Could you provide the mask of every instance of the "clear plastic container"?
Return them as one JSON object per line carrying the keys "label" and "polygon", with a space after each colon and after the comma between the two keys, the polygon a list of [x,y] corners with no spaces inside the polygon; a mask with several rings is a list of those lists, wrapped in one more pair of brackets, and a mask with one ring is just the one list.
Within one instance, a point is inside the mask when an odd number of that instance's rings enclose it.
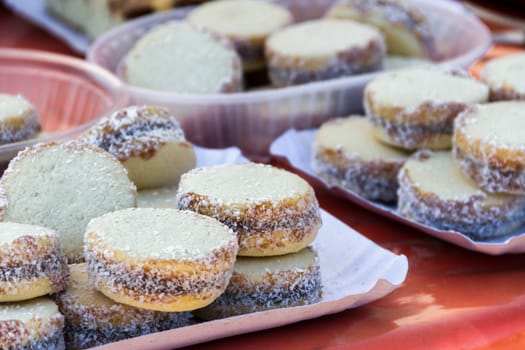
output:
{"label": "clear plastic container", "polygon": [[[331,117],[342,116],[362,110],[362,94],[365,84],[380,73],[372,73],[291,87],[227,94],[193,95],[163,92],[127,85],[127,90],[133,103],[162,105],[168,108],[177,116],[191,141],[206,147],[216,147],[239,146],[247,156],[267,156],[269,146],[274,139],[289,128],[299,129],[316,127]],[[429,20],[436,40],[436,56],[434,60],[444,65],[452,65],[466,68],[487,51],[491,44],[490,32],[482,22],[455,1],[411,0],[412,4],[421,10]],[[124,24],[103,35],[91,47],[87,56],[87,60],[106,68],[117,76],[119,64],[137,40],[150,29],[165,22],[184,18],[188,10],[176,10],[140,18]],[[275,1],[289,7],[298,21],[322,16],[334,0],[281,0]]]}
{"label": "clear plastic container", "polygon": [[11,94],[20,94],[32,103],[39,115],[43,131],[35,138],[19,142],[0,145],[0,163],[7,162],[16,155],[18,151],[37,142],[43,142],[71,138],[85,130],[98,118],[111,111],[125,106],[128,100],[122,83],[115,77],[101,68],[82,60],[61,55],[32,50],[18,49],[0,49],[0,93]]}

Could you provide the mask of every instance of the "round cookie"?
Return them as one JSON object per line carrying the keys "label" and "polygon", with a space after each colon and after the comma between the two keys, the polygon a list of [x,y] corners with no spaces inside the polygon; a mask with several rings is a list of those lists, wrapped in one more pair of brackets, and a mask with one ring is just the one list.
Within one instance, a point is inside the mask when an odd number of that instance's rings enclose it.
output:
{"label": "round cookie", "polygon": [[314,240],[321,225],[320,209],[313,189],[308,183],[295,174],[270,166],[252,163],[232,164],[194,169],[182,176],[177,195],[178,209],[189,210],[212,217],[232,228],[238,235],[240,256],[268,256],[285,254],[299,251],[310,244]]}
{"label": "round cookie", "polygon": [[106,214],[91,221],[87,228],[85,238],[85,252],[91,284],[103,294],[117,302],[146,309],[169,312],[190,311],[207,305],[223,293],[230,279],[238,248],[235,233],[224,225],[208,217],[191,212],[172,209],[132,208]]}
{"label": "round cookie", "polygon": [[398,209],[401,215],[423,224],[443,230],[450,230],[460,232],[477,239],[488,239],[506,234],[516,229],[525,222],[525,197],[489,194],[481,189],[466,176],[462,172],[455,162],[450,152],[433,152],[423,151],[407,161],[401,169],[399,174]]}
{"label": "round cookie", "polygon": [[25,300],[51,293],[56,293],[65,289],[68,275],[66,259],[61,250],[58,235],[53,231],[46,228],[24,224],[0,222],[0,302],[8,302]]}
{"label": "round cookie", "polygon": [[226,40],[216,35],[183,22],[170,22],[154,28],[140,39],[127,54],[120,68],[123,79],[132,85],[155,90],[192,94],[207,94],[229,92],[234,92],[242,90],[242,63],[237,53]]}
{"label": "round cookie", "polygon": [[5,349],[16,349],[25,350],[42,349],[65,350],[63,334],[64,318],[59,312],[56,304],[48,298],[42,297],[27,301],[15,303],[0,304],[0,348]]}
{"label": "round cookie", "polygon": [[264,69],[266,65],[264,57],[264,43],[267,37],[275,31],[288,25],[293,22],[293,15],[284,7],[273,3],[255,0],[220,0],[203,4],[190,13],[187,18],[188,23],[200,26],[231,40],[236,50],[242,59],[244,72],[251,72]]}
{"label": "round cookie", "polygon": [[525,54],[515,54],[493,59],[486,63],[480,72],[480,79],[488,85],[490,89],[490,98],[492,101],[507,100],[525,100]]}
{"label": "round cookie", "polygon": [[490,193],[506,193],[518,195],[525,195],[525,102],[519,101],[506,101],[471,107],[459,116],[455,122],[454,135],[454,152],[455,158],[463,171],[481,187]]}
{"label": "round cookie", "polygon": [[313,161],[312,166],[316,173],[328,183],[338,185],[355,192],[368,199],[386,202],[394,202],[397,197],[396,193],[398,186],[397,176],[400,168],[409,155],[406,151],[394,148],[382,143],[375,138],[373,130],[367,119],[359,116],[350,116],[352,117],[332,120],[323,124],[316,135],[313,144]]}
{"label": "round cookie", "polygon": [[148,310],[129,306],[115,302],[93,289],[89,284],[86,264],[74,264],[69,266],[70,272],[70,280],[67,290],[57,296],[57,301],[60,312],[65,316],[64,338],[68,349],[85,349],[121,340],[189,325],[191,313],[187,312],[179,313],[171,313]]}
{"label": "round cookie", "polygon": [[385,38],[388,53],[394,55],[424,57],[431,57],[434,50],[434,40],[429,23],[421,13],[414,7],[409,6],[406,2],[391,0],[339,0],[330,8],[325,16],[328,18],[347,19],[357,21],[371,25],[380,29]]}
{"label": "round cookie", "polygon": [[196,166],[196,157],[192,144],[186,141],[184,133],[175,117],[170,114],[166,108],[147,106],[133,106],[115,112],[109,116],[102,119],[83,136],[83,140],[92,145],[106,150],[117,158],[128,171],[128,175],[138,189],[155,188],[165,186],[177,185],[181,175]]}
{"label": "round cookie", "polygon": [[425,148],[434,149],[450,149],[452,144],[453,123],[458,114],[471,104],[487,102],[489,92],[487,87],[464,73],[458,71],[446,70],[430,67],[420,67],[394,72],[382,75],[366,85],[364,95],[364,104],[367,116],[373,126],[377,137],[383,142],[409,150]]}
{"label": "round cookie", "polygon": [[267,40],[265,46],[265,51],[271,82],[276,86],[287,86],[325,80],[362,73],[374,71],[381,69],[385,55],[385,46],[383,38],[378,30],[370,26],[347,20],[325,19],[317,19],[289,26],[272,34]]}
{"label": "round cookie", "polygon": [[69,141],[60,143],[37,144],[22,151],[12,160],[0,181],[0,187],[5,193],[6,200],[4,221],[24,223],[47,227],[58,233],[62,249],[70,262],[83,261],[83,235],[87,224],[90,219],[108,212],[136,205],[136,188],[128,178],[125,168],[110,154],[100,149],[79,141]]}
{"label": "round cookie", "polygon": [[40,131],[41,127],[38,115],[33,105],[22,96],[18,95],[0,94],[0,144],[3,144],[20,141],[34,137]]}
{"label": "round cookie", "polygon": [[224,293],[211,304],[204,308],[195,310],[194,314],[202,319],[211,320],[255,312],[287,307],[309,305],[321,301],[321,282],[320,267],[315,253],[309,246],[299,252],[275,257],[238,257],[235,264],[232,277]]}

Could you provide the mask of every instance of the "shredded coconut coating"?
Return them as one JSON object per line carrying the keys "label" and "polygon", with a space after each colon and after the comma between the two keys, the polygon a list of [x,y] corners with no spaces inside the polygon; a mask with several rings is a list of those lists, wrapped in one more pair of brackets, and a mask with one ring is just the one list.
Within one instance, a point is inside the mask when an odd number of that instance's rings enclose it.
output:
{"label": "shredded coconut coating", "polygon": [[[234,241],[227,247],[214,251],[212,255],[194,262],[188,261],[184,262],[184,268],[180,270],[177,262],[161,261],[156,262],[152,259],[142,261],[138,259],[128,261],[115,259],[116,252],[107,247],[101,248],[97,247],[95,235],[88,235],[86,243],[86,258],[91,285],[102,292],[108,290],[111,295],[104,294],[109,297],[113,295],[119,296],[121,302],[128,301],[128,305],[135,304],[147,309],[163,311],[190,311],[195,308],[209,304],[223,292],[231,276],[233,264],[236,256],[237,245]],[[173,310],[166,309],[182,300],[180,305],[173,306]],[[186,300],[191,300],[196,306]]]}
{"label": "shredded coconut coating", "polygon": [[454,150],[454,156],[458,164],[467,176],[474,180],[479,186],[491,193],[509,193],[519,195],[525,195],[525,171],[521,169],[505,166],[503,161],[499,164],[496,162],[490,162],[481,161],[467,154],[456,147]]}
{"label": "shredded coconut coating", "polygon": [[[230,202],[222,198],[184,190],[183,182],[190,181],[192,177],[200,177],[207,168],[198,168],[183,175],[176,198],[177,207],[182,210],[190,210],[214,218],[228,226],[238,235],[239,245],[239,256],[261,256],[285,254],[298,251],[312,242],[321,226],[320,208],[313,189],[308,185],[305,192],[292,192],[278,200],[250,198],[248,193],[246,199],[239,203]],[[249,183],[247,189],[243,189],[243,182],[239,178],[238,185],[239,194],[249,192]],[[237,175],[233,170],[231,175],[234,179]],[[284,193],[292,190],[283,188]],[[247,181],[259,181],[253,178]]]}
{"label": "shredded coconut coating", "polygon": [[23,324],[18,321],[12,320],[10,321],[0,322],[0,334],[5,334],[5,339],[0,335],[0,345],[2,349],[11,350],[47,350],[51,349],[56,350],[62,350],[66,349],[62,330],[53,333],[41,338],[24,342],[19,340],[18,336],[25,337],[27,333]]}
{"label": "shredded coconut coating", "polygon": [[[464,173],[472,179],[481,187],[488,192],[493,193],[507,193],[517,195],[525,195],[525,138],[522,147],[511,147],[505,144],[505,140],[499,140],[495,138],[489,138],[483,140],[471,137],[465,129],[469,123],[475,123],[476,119],[475,115],[477,107],[471,107],[459,116],[455,122],[453,154],[457,162]],[[488,129],[487,135],[491,133]]]}
{"label": "shredded coconut coating", "polygon": [[[63,333],[64,321],[64,317],[58,312],[50,317],[45,318],[35,314],[31,319],[25,321],[13,319],[7,320],[0,320],[0,348],[10,350],[47,350],[52,349],[61,350],[65,349]],[[23,304],[10,303],[6,304],[0,304],[0,308],[9,307],[22,307]]]}
{"label": "shredded coconut coating", "polygon": [[504,86],[498,87],[490,86],[490,101],[493,102],[497,101],[514,100],[525,100],[525,92],[516,91],[513,87]]}
{"label": "shredded coconut coating", "polygon": [[[201,318],[208,320],[228,317],[255,312],[287,307],[309,305],[321,301],[321,277],[319,264],[317,256],[310,266],[299,266],[277,271],[268,270],[261,276],[253,276],[234,269],[232,277],[228,286],[223,294],[211,304],[204,308],[195,310],[194,314]],[[265,258],[243,258],[247,259],[260,259],[261,269],[265,263]]]}
{"label": "shredded coconut coating", "polygon": [[6,297],[16,298],[18,293],[23,289],[23,285],[41,279],[49,281],[51,288],[51,293],[56,293],[65,289],[68,277],[67,260],[61,250],[58,236],[53,231],[48,235],[40,235],[34,236],[28,235],[22,236],[5,245],[0,246],[0,300]]}
{"label": "shredded coconut coating", "polygon": [[[438,150],[443,149],[450,149],[452,145],[452,138],[455,118],[462,112],[477,101],[466,102],[452,101],[443,101],[439,102],[430,100],[422,101],[414,107],[406,108],[399,106],[385,104],[377,99],[373,82],[365,87],[364,98],[364,108],[367,116],[371,123],[376,129],[377,137],[384,142],[407,150],[428,149]],[[446,69],[427,67],[426,70],[437,70],[449,75],[475,80],[465,72],[457,69]],[[488,99],[488,87],[486,95]]]}
{"label": "shredded coconut coating", "polygon": [[317,81],[321,81],[375,71],[383,69],[383,62],[385,55],[385,45],[382,39],[371,40],[365,47],[352,47],[344,51],[337,53],[327,65],[313,69],[309,69],[308,58],[295,58],[293,67],[282,62],[289,60],[267,46],[266,49],[266,57],[268,64],[269,77],[274,86],[281,87],[303,84]]}
{"label": "shredded coconut coating", "polygon": [[[90,283],[93,287],[112,299],[130,305],[161,311],[188,311],[209,304],[223,292],[231,276],[238,248],[236,236],[231,230],[211,219],[192,212],[180,212],[174,209],[153,209],[141,208],[107,215],[92,221],[88,226],[85,237],[85,252]],[[131,215],[147,215],[147,220],[167,220],[184,222],[182,232],[177,236],[177,227],[165,229],[172,232],[162,233],[171,237],[164,237],[166,245],[173,245],[175,241],[183,247],[161,253],[154,251],[149,252],[126,249],[124,237],[120,239],[112,238],[113,234],[104,231],[110,230],[104,223],[113,223],[115,215]],[[203,229],[205,223],[211,234],[221,235],[219,240],[208,248],[196,251],[194,245],[199,242],[185,241],[198,234],[188,235],[192,229]],[[188,226],[188,219],[199,221],[199,225]],[[151,234],[147,228],[143,231],[145,235]]]}
{"label": "shredded coconut coating", "polygon": [[[18,109],[17,113],[13,115],[4,115],[2,110],[3,106],[3,103],[11,103],[7,100],[1,99],[0,108],[0,144],[3,144],[20,141],[34,137],[41,129],[41,127],[38,115],[34,107],[20,95],[10,96],[11,99],[23,100],[22,104],[26,107]],[[0,98],[6,95],[0,94]]]}
{"label": "shredded coconut coating", "polygon": [[139,157],[146,159],[153,157],[160,147],[169,142],[186,143],[184,133],[175,117],[165,108],[149,106],[132,106],[115,112],[107,117],[103,118],[82,137],[86,142],[92,145],[103,149],[114,155],[118,160],[123,161],[131,157]]}
{"label": "shredded coconut coating", "polygon": [[[453,122],[457,115],[466,108],[466,104],[456,103],[452,103],[440,104],[429,102],[420,105],[416,110],[410,111],[399,109],[396,111],[391,110],[390,113],[394,113],[394,121],[386,119],[378,114],[373,114],[366,101],[365,108],[367,116],[371,123],[378,131],[377,135],[382,141],[407,150],[412,150],[428,148],[431,149],[448,149],[452,147]],[[409,122],[410,119],[419,119],[412,115],[419,115],[432,116],[433,122]]]}
{"label": "shredded coconut coating", "polygon": [[314,147],[314,156],[312,160],[312,168],[322,179],[331,185],[337,185],[356,193],[365,198],[376,201],[389,202],[395,202],[397,199],[398,182],[397,177],[399,171],[405,160],[391,161],[381,160],[365,161],[355,154],[351,154],[341,149],[332,150],[316,145]]}
{"label": "shredded coconut coating", "polygon": [[65,317],[64,337],[68,349],[84,349],[143,335],[189,325],[191,317],[191,312],[174,313],[153,311],[129,306],[114,302],[95,290],[89,285],[86,264],[70,265],[72,273],[70,285],[66,291],[57,295],[57,301],[60,311]]}
{"label": "shredded coconut coating", "polygon": [[23,116],[14,120],[4,120],[0,122],[0,144],[5,144],[25,140],[33,137],[41,130],[41,126],[38,117],[38,115],[33,111],[25,113]]}
{"label": "shredded coconut coating", "polygon": [[[393,0],[338,0],[328,11],[326,16],[330,18],[351,18],[366,23],[373,23],[373,21],[367,21],[367,17],[373,19],[379,16],[391,26],[405,29],[410,32],[419,44],[420,56],[429,57],[433,57],[435,53],[434,38],[429,24],[424,16],[416,8],[410,7],[404,2]],[[388,52],[397,52],[396,47],[388,47]],[[354,13],[349,17],[351,9]]]}
{"label": "shredded coconut coating", "polygon": [[[398,210],[401,215],[420,223],[442,230],[447,230],[459,232],[478,240],[483,240],[507,234],[517,228],[525,222],[525,197],[509,196],[505,202],[497,204],[487,203],[485,199],[487,195],[481,191],[467,199],[461,200],[444,199],[435,193],[423,192],[411,178],[406,169],[402,168],[399,173]],[[424,153],[415,156],[425,157]]]}

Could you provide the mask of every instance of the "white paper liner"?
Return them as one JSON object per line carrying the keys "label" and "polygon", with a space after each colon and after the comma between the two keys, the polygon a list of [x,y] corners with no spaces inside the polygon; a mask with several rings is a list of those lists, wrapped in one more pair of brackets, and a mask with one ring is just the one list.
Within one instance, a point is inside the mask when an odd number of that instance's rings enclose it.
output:
{"label": "white paper liner", "polygon": [[316,179],[334,194],[357,204],[367,209],[389,218],[408,225],[437,238],[444,240],[464,248],[482,253],[493,255],[500,255],[508,253],[521,253],[525,252],[525,225],[507,235],[483,241],[477,241],[459,232],[439,230],[407,219],[398,214],[394,206],[368,200],[350,191],[339,186],[330,185],[317,176],[311,166],[312,156],[312,145],[314,137],[317,131],[316,129],[299,131],[295,130],[289,130],[274,141],[270,149],[271,155],[287,160],[294,168],[299,170]]}
{"label": "white paper liner", "polygon": [[313,245],[318,254],[321,269],[323,297],[320,302],[312,305],[271,310],[211,321],[132,339],[103,346],[99,349],[155,349],[180,347],[230,336],[279,326],[338,312],[374,301],[388,294],[405,280],[408,268],[408,262],[405,256],[399,256],[378,246],[326,212],[322,211],[323,226]]}
{"label": "white paper liner", "polygon": [[194,146],[197,162],[196,166],[199,167],[219,165],[224,164],[239,163],[248,162],[249,160],[243,156],[239,148],[235,147],[221,149],[203,148],[205,147]]}
{"label": "white paper liner", "polygon": [[[131,339],[102,346],[100,349],[163,349],[181,347],[221,338],[280,326],[338,312],[372,302],[388,294],[404,282],[408,269],[408,259],[403,255],[398,255],[380,247],[326,212],[322,210],[323,225],[316,239],[312,244],[318,255],[321,271],[323,297],[319,303],[305,306],[278,309],[215,320]],[[198,166],[207,166],[219,164],[243,162],[247,161],[237,148],[219,149],[196,148]]]}

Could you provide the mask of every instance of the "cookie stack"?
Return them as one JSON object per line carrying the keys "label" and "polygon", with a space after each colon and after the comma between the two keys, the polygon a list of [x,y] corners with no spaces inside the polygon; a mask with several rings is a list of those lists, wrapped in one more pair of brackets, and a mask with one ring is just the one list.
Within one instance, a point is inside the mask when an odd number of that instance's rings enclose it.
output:
{"label": "cookie stack", "polygon": [[188,325],[191,321],[191,314],[186,312],[160,312],[130,306],[116,302],[94,289],[89,282],[86,263],[69,265],[69,284],[65,291],[57,295],[56,300],[60,311],[65,317],[64,337],[67,349],[84,349],[143,335]]}
{"label": "cookie stack", "polygon": [[63,336],[64,318],[59,312],[56,304],[45,295],[52,293],[58,293],[66,288],[68,275],[66,259],[62,252],[58,235],[52,230],[37,226],[22,224],[2,222],[0,226],[0,348],[35,348],[64,349],[64,340]]}
{"label": "cookie stack", "polygon": [[[422,67],[387,74],[373,80],[365,88],[364,95],[365,119],[357,116],[329,121],[322,126],[316,136],[313,146],[314,155],[313,168],[327,182],[342,186],[370,200],[397,203],[398,212],[407,218],[438,229],[457,231],[480,240],[488,239],[512,232],[525,222],[525,134],[521,131],[525,125],[524,102],[514,101],[488,103],[490,88],[459,70],[445,70],[432,67]],[[525,65],[524,56],[516,56],[489,63],[480,76],[490,85],[491,99],[519,97],[519,85],[511,91],[511,74],[499,66],[504,64],[518,76]]]}
{"label": "cookie stack", "polygon": [[[64,349],[64,345],[72,349],[81,349],[189,324],[192,314],[174,308],[162,299],[162,306],[144,301],[152,284],[169,289],[161,280],[152,282],[139,275],[130,278],[126,262],[135,259],[133,272],[138,274],[142,255],[134,256],[132,247],[128,252],[127,259],[123,248],[115,249],[114,241],[106,242],[105,238],[120,240],[122,230],[105,232],[105,222],[123,220],[133,225],[139,235],[149,241],[155,226],[147,220],[179,221],[178,213],[136,212],[132,208],[136,206],[136,188],[176,184],[182,172],[195,165],[195,157],[192,146],[186,142],[177,121],[164,110],[144,106],[127,108],[103,119],[78,140],[58,143],[38,144],[23,150],[12,160],[0,181],[1,195],[0,213],[4,222],[0,223],[0,326],[0,347]],[[219,282],[215,281],[217,271],[208,269],[203,256],[197,254],[198,266],[214,276],[211,286],[214,298],[225,288],[235,259],[237,243],[234,234],[221,224],[203,216],[193,220],[193,214],[189,226],[198,228],[198,220],[210,221],[230,236],[228,253],[212,249],[208,253],[226,262],[224,276]],[[114,286],[131,280],[145,287],[126,294],[134,296],[142,293],[138,307],[129,299],[126,305],[121,304]],[[159,275],[169,274],[177,259],[164,259],[159,269]],[[164,253],[160,249],[154,249],[147,268],[151,271],[155,265],[154,260]],[[191,243],[179,241],[173,251],[180,249],[188,256]],[[199,292],[187,289],[181,293],[199,301]],[[97,247],[104,245],[104,258],[98,261]],[[50,293],[54,295],[59,306],[42,296]],[[191,267],[188,259],[183,259],[181,270]],[[115,282],[107,271],[119,272]],[[180,283],[188,284],[191,279],[183,276]],[[174,286],[178,298],[182,291]],[[88,264],[71,264],[86,260]],[[112,299],[97,290],[110,294]],[[119,215],[131,217],[121,220]],[[219,246],[227,243],[220,239]],[[108,218],[102,214],[114,214]],[[159,294],[167,294],[164,288]],[[125,234],[132,235],[127,228]],[[115,267],[116,262],[122,269]]]}
{"label": "cookie stack", "polygon": [[395,202],[398,185],[397,173],[410,154],[419,149],[446,149],[451,147],[453,122],[457,115],[469,105],[487,101],[489,91],[485,85],[460,72],[424,67],[386,74],[372,81],[366,86],[364,94],[364,105],[367,119],[358,116],[330,121],[324,124],[317,135],[314,144],[314,159],[313,166],[319,175],[329,182],[341,185],[368,199],[386,202]]}
{"label": "cookie stack", "polygon": [[224,293],[213,303],[205,308],[196,311],[197,315],[206,319],[217,318],[282,307],[310,304],[320,300],[320,281],[319,266],[314,252],[308,246],[315,238],[321,225],[320,210],[313,190],[309,184],[296,175],[270,166],[251,163],[246,163],[194,169],[182,176],[176,200],[179,209],[192,211],[209,216],[228,226],[236,233],[239,245],[238,256],[231,280]]}
{"label": "cookie stack", "polygon": [[[481,240],[493,238],[510,233],[525,223],[525,173],[523,165],[525,161],[525,134],[521,131],[524,125],[524,102],[514,101],[473,104],[464,109],[454,121],[452,142],[453,152],[419,152],[407,162],[401,170],[399,176],[400,183],[398,209],[401,214],[418,222],[444,230],[452,230],[464,233],[475,239]],[[481,74],[481,80],[487,83],[490,88],[490,100],[519,99],[520,84],[513,77],[522,75],[524,58],[519,55],[496,60],[488,63]]]}
{"label": "cookie stack", "polygon": [[[122,165],[110,153],[76,140],[59,143],[38,144],[21,151],[9,164],[0,181],[2,197],[1,208],[3,222],[0,229],[0,257],[0,301],[19,301],[51,293],[56,294],[66,289],[68,272],[67,262],[83,261],[83,236],[86,225],[89,220],[106,212],[135,205],[136,190]],[[0,336],[1,347],[64,349],[63,329],[64,319],[54,302],[45,298],[40,298],[31,302],[0,304],[0,328],[8,330]]]}
{"label": "cookie stack", "polygon": [[[320,284],[319,267],[315,252],[308,246],[314,239],[321,224],[319,207],[312,188],[298,176],[275,168],[251,163],[189,170],[195,165],[195,154],[191,145],[184,140],[183,134],[175,120],[163,109],[145,106],[128,108],[103,119],[81,138],[89,143],[105,149],[119,159],[138,188],[138,208],[115,211],[91,220],[85,235],[86,270],[92,285],[108,298],[131,307],[172,313],[206,309],[201,316],[207,319],[280,307],[313,303],[320,299]],[[79,329],[76,323],[72,328]]]}

